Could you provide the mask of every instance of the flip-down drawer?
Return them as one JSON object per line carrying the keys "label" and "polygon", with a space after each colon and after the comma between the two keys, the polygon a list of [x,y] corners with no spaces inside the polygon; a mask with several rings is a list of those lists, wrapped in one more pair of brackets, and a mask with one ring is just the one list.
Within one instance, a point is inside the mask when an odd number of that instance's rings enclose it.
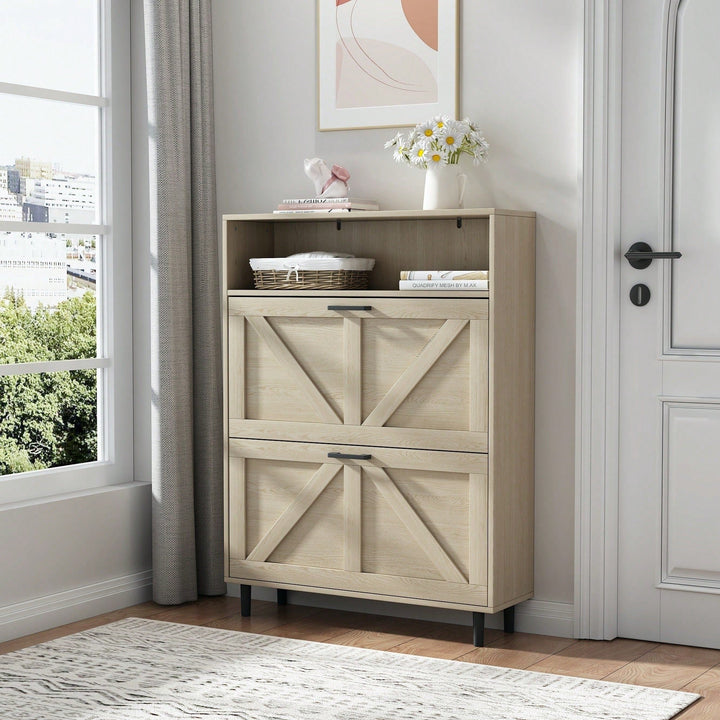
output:
{"label": "flip-down drawer", "polygon": [[484,299],[384,298],[275,298],[229,297],[228,344],[228,415],[230,436],[366,444],[486,452],[488,427],[488,301]]}

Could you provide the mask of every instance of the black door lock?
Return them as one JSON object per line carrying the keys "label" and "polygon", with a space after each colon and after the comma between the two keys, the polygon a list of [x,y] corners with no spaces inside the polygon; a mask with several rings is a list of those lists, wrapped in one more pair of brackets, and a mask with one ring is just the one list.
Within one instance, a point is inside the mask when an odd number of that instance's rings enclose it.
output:
{"label": "black door lock", "polygon": [[635,284],[630,291],[630,299],[633,304],[640,307],[645,306],[649,302],[651,295],[649,287],[644,284]]}

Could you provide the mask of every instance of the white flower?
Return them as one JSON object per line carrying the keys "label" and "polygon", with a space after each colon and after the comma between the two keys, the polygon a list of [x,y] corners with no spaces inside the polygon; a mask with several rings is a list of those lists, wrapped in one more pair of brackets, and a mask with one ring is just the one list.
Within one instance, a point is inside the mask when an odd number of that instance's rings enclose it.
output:
{"label": "white flower", "polygon": [[439,134],[443,132],[446,126],[451,120],[448,116],[444,115],[440,115],[433,118],[432,122],[435,133]]}
{"label": "white flower", "polygon": [[466,125],[453,121],[449,121],[444,127],[438,141],[448,152],[454,152],[459,151],[464,140],[467,134],[468,129]]}
{"label": "white flower", "polygon": [[408,158],[407,149],[401,146],[398,146],[393,154],[393,160],[396,162],[408,162]]}
{"label": "white flower", "polygon": [[402,140],[402,135],[399,131],[395,136],[395,137],[385,143],[384,146],[385,149],[389,149],[389,148],[399,144]]}
{"label": "white flower", "polygon": [[482,162],[487,162],[487,154],[489,149],[489,145],[485,139],[481,137],[479,142],[473,149],[473,161],[475,165],[479,165],[481,161]]}
{"label": "white flower", "polygon": [[446,164],[448,160],[448,154],[444,147],[438,148],[431,148],[426,151],[423,157],[428,166],[438,166]]}
{"label": "white flower", "polygon": [[413,135],[416,135],[425,140],[432,139],[436,134],[436,130],[434,121],[428,121],[418,125],[413,132]]}
{"label": "white flower", "polygon": [[410,148],[409,154],[410,160],[413,164],[425,166],[426,161],[425,155],[428,151],[429,144],[420,142],[418,142]]}

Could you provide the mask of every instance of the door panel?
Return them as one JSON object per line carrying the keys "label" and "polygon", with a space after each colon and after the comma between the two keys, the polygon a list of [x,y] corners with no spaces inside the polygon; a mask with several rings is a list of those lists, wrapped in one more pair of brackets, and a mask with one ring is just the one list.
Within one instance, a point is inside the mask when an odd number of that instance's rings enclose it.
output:
{"label": "door panel", "polygon": [[[297,521],[267,557],[268,562],[341,569],[343,565],[343,496],[342,473],[337,473],[317,498]],[[246,459],[245,464],[245,486],[246,546],[249,552],[255,549],[287,510],[322,465],[314,463],[305,463],[286,460]]]}
{"label": "door panel", "polygon": [[664,402],[664,418],[666,485],[664,496],[664,513],[666,524],[666,551],[663,565],[665,582],[720,587],[720,526],[716,512],[720,506],[720,484],[719,480],[720,457],[720,402],[703,404]]}
{"label": "door panel", "polygon": [[[230,433],[257,438],[263,423],[276,422],[274,437],[282,439],[304,439],[297,436],[311,423],[322,425],[323,438],[333,438],[333,427],[342,426],[368,429],[367,440],[360,434],[357,441],[370,445],[373,428],[405,430],[402,445],[418,446],[412,437],[412,431],[443,432],[442,438],[423,437],[424,446],[479,451],[487,450],[488,416],[488,332],[487,301],[482,299],[457,300],[364,298],[345,300],[341,309],[328,310],[328,299],[300,298],[291,303],[285,298],[231,298],[228,330],[230,354],[228,388]],[[359,306],[359,310],[342,309],[348,306]]]}
{"label": "door panel", "polygon": [[[266,319],[267,327],[287,350],[287,354],[279,355],[267,341],[266,336],[261,336],[252,325],[246,330],[246,417],[259,420],[288,420],[314,422],[324,421],[337,422],[344,416],[344,402],[343,385],[344,381],[343,356],[341,352],[333,352],[332,348],[342,348],[343,336],[343,320],[339,318],[276,317]],[[315,389],[327,407],[318,410],[318,404],[309,397]]]}
{"label": "door panel", "polygon": [[[290,442],[231,439],[228,521],[229,568],[233,577],[272,581],[279,566],[289,570],[289,577],[302,577],[302,570],[307,569],[307,583],[318,587],[317,567],[344,572],[331,576],[334,588],[349,590],[361,586],[364,592],[386,593],[396,577],[396,592],[403,596],[440,599],[440,587],[452,584],[453,599],[462,598],[460,587],[467,587],[467,602],[487,602],[487,455],[476,454],[324,445],[301,445]],[[364,456],[360,459],[329,457],[334,452]],[[362,575],[360,585],[349,576]]]}
{"label": "door panel", "polygon": [[[455,580],[468,582],[469,520],[469,475],[447,472],[440,473],[421,470],[386,469],[386,473],[410,507],[418,516],[462,575]],[[430,562],[422,546],[403,522],[398,522],[398,514],[381,490],[374,482],[363,482],[362,493],[362,572],[442,580],[443,576],[439,569]]]}
{"label": "door panel", "polygon": [[[445,348],[438,347],[438,359],[427,369],[418,368],[419,379],[403,397],[398,399],[397,407],[383,423],[373,419],[373,413],[398,381],[422,361],[423,350],[444,331],[445,322],[435,320],[415,321],[411,324],[406,320],[363,321],[362,336],[362,423],[392,427],[420,428],[465,431],[470,430],[470,322],[447,329],[449,343]],[[479,402],[487,407],[487,385]],[[472,430],[487,432],[487,418],[485,422]]]}
{"label": "door panel", "polygon": [[674,124],[672,155],[672,247],[683,253],[682,262],[672,264],[672,349],[720,350],[720,283],[717,276],[720,271],[720,214],[718,210],[717,190],[720,186],[720,87],[720,45],[717,40],[717,30],[720,25],[720,4],[715,0],[684,0],[679,8],[676,37],[673,116]]}

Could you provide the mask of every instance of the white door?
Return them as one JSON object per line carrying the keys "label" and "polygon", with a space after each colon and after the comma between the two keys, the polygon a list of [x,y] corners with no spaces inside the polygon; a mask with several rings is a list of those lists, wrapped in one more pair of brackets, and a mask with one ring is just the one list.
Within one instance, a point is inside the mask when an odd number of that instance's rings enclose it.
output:
{"label": "white door", "polygon": [[[720,648],[720,37],[720,2],[716,0],[626,0],[623,4],[622,177],[621,233],[624,254],[635,242],[646,242],[653,250],[682,253],[679,259],[654,259],[646,269],[633,268],[623,257],[621,264],[619,550],[619,636]],[[631,302],[631,288],[637,285],[635,299],[648,304],[637,306]]]}

